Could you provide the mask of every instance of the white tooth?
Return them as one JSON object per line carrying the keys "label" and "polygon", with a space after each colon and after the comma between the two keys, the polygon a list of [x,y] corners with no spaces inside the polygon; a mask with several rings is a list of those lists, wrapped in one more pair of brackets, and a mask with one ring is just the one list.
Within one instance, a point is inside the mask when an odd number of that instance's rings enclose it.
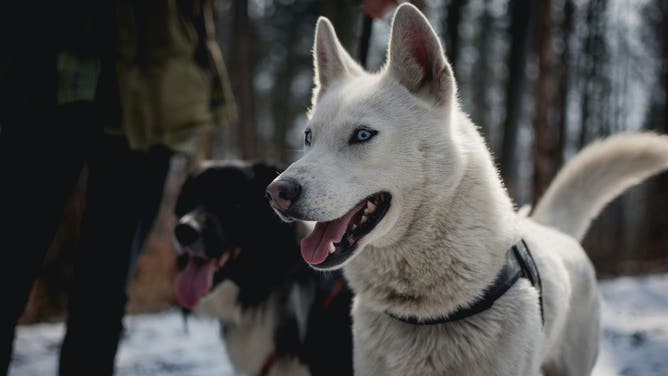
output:
{"label": "white tooth", "polygon": [[329,246],[329,253],[331,254],[335,252],[335,247],[332,241],[331,243],[330,241]]}
{"label": "white tooth", "polygon": [[355,224],[354,223],[351,227],[351,230],[354,231],[358,226]]}
{"label": "white tooth", "polygon": [[367,210],[371,211],[369,212],[374,212],[376,208],[376,205],[370,201],[368,201],[367,204]]}
{"label": "white tooth", "polygon": [[360,224],[366,222],[368,218],[367,215],[363,215],[361,219]]}

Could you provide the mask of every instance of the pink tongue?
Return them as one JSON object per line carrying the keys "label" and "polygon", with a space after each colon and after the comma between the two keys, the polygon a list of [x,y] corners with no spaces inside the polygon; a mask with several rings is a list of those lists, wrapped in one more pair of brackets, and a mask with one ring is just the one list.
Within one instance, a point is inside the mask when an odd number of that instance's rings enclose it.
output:
{"label": "pink tongue", "polygon": [[312,233],[301,241],[301,252],[304,260],[310,264],[315,265],[320,264],[325,261],[329,253],[329,243],[339,243],[345,233],[349,223],[352,218],[367,202],[363,201],[341,218],[327,222],[318,222],[315,227]]}
{"label": "pink tongue", "polygon": [[209,292],[213,282],[213,275],[216,270],[216,260],[213,259],[202,264],[198,264],[190,259],[185,270],[180,273],[176,280],[175,289],[177,299],[180,305],[186,308],[191,308],[195,307],[201,298]]}

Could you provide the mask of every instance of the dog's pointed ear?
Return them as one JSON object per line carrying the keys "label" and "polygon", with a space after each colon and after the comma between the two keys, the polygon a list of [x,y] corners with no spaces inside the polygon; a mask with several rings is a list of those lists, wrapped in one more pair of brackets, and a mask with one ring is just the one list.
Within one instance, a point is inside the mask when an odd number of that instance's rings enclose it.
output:
{"label": "dog's pointed ear", "polygon": [[337,37],[333,26],[329,20],[325,17],[320,17],[317,22],[314,40],[313,54],[314,70],[314,79],[315,87],[313,93],[312,103],[315,104],[324,91],[334,83],[345,78],[362,73],[363,69],[354,61],[342,46]]}
{"label": "dog's pointed ear", "polygon": [[423,14],[414,6],[408,3],[404,3],[396,10],[392,23],[391,37],[388,49],[388,68],[391,75],[410,91],[418,95],[424,95],[432,97],[439,103],[448,104],[455,98],[456,86],[452,70],[444,54],[442,46],[436,34]]}

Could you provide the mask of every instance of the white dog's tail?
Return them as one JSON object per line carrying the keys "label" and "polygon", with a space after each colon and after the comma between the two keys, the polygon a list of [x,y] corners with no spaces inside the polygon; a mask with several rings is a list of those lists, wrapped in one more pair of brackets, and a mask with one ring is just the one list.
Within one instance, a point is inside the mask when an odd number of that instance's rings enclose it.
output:
{"label": "white dog's tail", "polygon": [[591,222],[608,203],[627,189],[643,180],[668,168],[668,136],[649,133],[630,134],[626,133],[613,136],[594,143],[584,149],[568,162],[558,174],[536,206],[531,216],[536,222],[553,227],[581,241]]}

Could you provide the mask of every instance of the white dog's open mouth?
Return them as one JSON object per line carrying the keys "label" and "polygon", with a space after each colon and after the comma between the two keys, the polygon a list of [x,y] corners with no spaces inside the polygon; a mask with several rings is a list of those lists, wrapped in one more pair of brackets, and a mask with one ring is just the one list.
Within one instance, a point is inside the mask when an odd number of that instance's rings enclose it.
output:
{"label": "white dog's open mouth", "polygon": [[379,192],[363,200],[342,217],[328,222],[318,222],[312,233],[301,242],[301,250],[304,260],[316,268],[330,268],[338,266],[347,260],[354,252],[360,240],[374,229],[383,218],[390,208],[391,195],[387,192]]}

